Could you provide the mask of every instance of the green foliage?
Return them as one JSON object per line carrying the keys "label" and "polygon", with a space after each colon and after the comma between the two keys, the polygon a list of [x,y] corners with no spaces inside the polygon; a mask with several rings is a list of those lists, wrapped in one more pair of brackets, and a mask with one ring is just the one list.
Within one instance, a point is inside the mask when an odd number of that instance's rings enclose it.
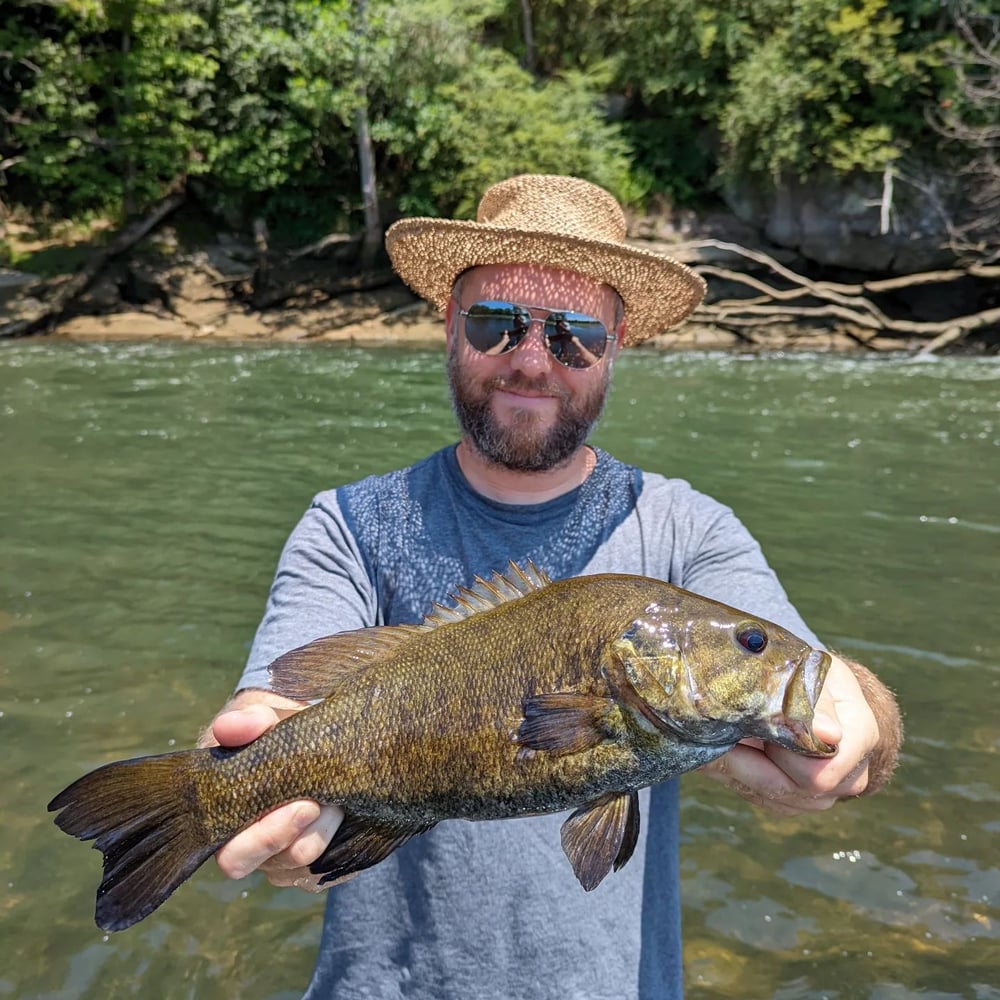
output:
{"label": "green foliage", "polygon": [[[604,59],[613,68],[607,89],[625,105],[622,128],[633,149],[633,169],[648,185],[681,201],[693,200],[710,189],[718,155],[717,119],[727,97],[730,67],[752,49],[756,32],[754,0],[670,0],[588,0],[575,4],[565,1],[553,4],[534,4],[533,32],[540,59],[544,67],[589,66]],[[509,2],[504,44],[522,53],[524,47],[517,35],[521,28],[519,0]],[[579,15],[573,20],[570,8]]]}
{"label": "green foliage", "polygon": [[504,178],[520,172],[567,173],[585,177],[610,189],[628,202],[639,194],[629,176],[629,151],[617,128],[603,120],[598,107],[598,95],[583,74],[573,73],[538,85],[507,53],[492,48],[470,52],[468,64],[459,79],[442,81],[428,93],[428,99],[407,109],[409,114],[385,118],[373,126],[373,136],[384,145],[389,168],[405,166],[407,186],[398,206],[404,211],[426,211],[472,217],[484,188]]}
{"label": "green foliage", "polygon": [[917,54],[900,49],[901,20],[892,14],[886,0],[858,0],[857,4],[845,4],[840,0],[815,0],[795,6],[732,71],[732,90],[719,120],[724,149],[723,168],[731,177],[745,172],[771,175],[776,180],[788,172],[805,176],[823,165],[843,174],[856,170],[880,171],[898,159],[926,129],[923,110],[932,92],[932,70],[938,63],[932,48]]}
{"label": "green foliage", "polygon": [[[823,168],[846,174],[856,169],[879,170],[906,150],[935,145],[926,124],[925,109],[943,83],[939,46],[950,24],[938,0],[670,0],[557,0],[532,6],[532,28],[540,73],[548,73],[571,66],[588,68],[605,53],[615,54],[611,91],[626,98],[624,131],[635,150],[636,166],[652,177],[656,187],[686,201],[710,190],[719,170],[729,176],[753,173],[776,179],[787,173],[807,174]],[[520,0],[510,0],[498,25],[505,47],[526,56]]]}
{"label": "green foliage", "polygon": [[15,106],[9,139],[24,159],[15,167],[21,184],[44,193],[44,199],[71,214],[90,208],[123,207],[126,211],[157,196],[174,177],[198,168],[190,156],[204,134],[200,115],[216,65],[210,48],[205,45],[204,21],[196,9],[179,9],[167,0],[110,0],[106,3],[37,4],[33,23],[8,17],[0,34],[0,48],[22,72],[18,74]]}
{"label": "green foliage", "polygon": [[[259,200],[261,195],[297,184],[307,187],[320,182],[325,165],[322,150],[350,143],[351,79],[353,60],[347,0],[335,3],[264,4],[251,0],[243,3],[220,5],[214,29],[220,54],[220,71],[214,92],[210,119],[214,140],[206,157],[213,181],[225,194],[244,197],[249,204]],[[343,182],[349,171],[335,178]]]}
{"label": "green foliage", "polygon": [[576,173],[602,184],[631,204],[657,192],[685,202],[705,198],[722,179],[756,175],[773,180],[822,171],[880,170],[906,154],[932,155],[940,139],[927,124],[926,108],[956,94],[946,54],[956,31],[938,0],[533,0],[528,23],[522,0],[84,0],[50,0],[29,4],[0,0],[0,161],[7,160],[3,200],[73,216],[103,210],[122,215],[154,201],[177,175],[186,176],[205,209],[238,224],[261,215],[273,229],[305,236],[361,222],[356,127],[362,109],[370,125],[380,197],[386,212],[471,215],[485,186],[520,170]]}

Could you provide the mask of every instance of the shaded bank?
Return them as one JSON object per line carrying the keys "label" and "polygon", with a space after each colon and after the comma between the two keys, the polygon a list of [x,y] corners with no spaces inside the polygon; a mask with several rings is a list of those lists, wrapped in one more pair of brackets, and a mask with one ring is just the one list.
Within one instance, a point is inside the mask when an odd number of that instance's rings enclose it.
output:
{"label": "shaded bank", "polygon": [[[290,341],[333,340],[363,343],[434,343],[443,340],[441,317],[400,283],[384,257],[366,271],[356,268],[357,239],[335,233],[305,248],[282,250],[220,234],[209,240],[182,242],[177,229],[150,215],[101,243],[76,246],[76,266],[43,280],[15,272],[0,272],[0,337],[46,334],[76,338],[123,339],[170,338],[228,341]],[[791,251],[772,247],[729,215],[696,219],[633,219],[631,242],[683,259],[708,281],[706,302],[679,328],[653,339],[651,347],[663,349],[816,350],[827,351],[994,352],[1000,348],[1000,265],[973,264],[917,274],[880,276],[818,267]]]}

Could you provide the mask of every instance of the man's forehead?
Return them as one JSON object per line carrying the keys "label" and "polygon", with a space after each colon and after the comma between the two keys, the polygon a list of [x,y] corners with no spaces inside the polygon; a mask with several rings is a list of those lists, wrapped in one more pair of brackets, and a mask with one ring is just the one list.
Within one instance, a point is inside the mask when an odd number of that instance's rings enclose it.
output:
{"label": "man's forehead", "polygon": [[610,287],[579,273],[539,265],[525,264],[487,265],[471,269],[462,277],[462,298],[468,302],[470,292],[477,298],[505,298],[535,304],[553,303],[563,305],[572,305],[576,308],[604,306],[613,302],[615,292]]}

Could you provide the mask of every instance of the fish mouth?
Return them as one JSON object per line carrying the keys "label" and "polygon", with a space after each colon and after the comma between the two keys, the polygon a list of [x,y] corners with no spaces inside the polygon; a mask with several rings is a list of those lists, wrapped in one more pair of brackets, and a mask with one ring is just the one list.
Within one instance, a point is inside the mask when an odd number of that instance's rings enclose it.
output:
{"label": "fish mouth", "polygon": [[834,755],[836,747],[818,739],[812,728],[815,705],[832,662],[830,655],[823,651],[812,649],[800,658],[785,688],[781,717],[775,721],[774,732],[771,738],[786,748],[810,756],[824,757]]}

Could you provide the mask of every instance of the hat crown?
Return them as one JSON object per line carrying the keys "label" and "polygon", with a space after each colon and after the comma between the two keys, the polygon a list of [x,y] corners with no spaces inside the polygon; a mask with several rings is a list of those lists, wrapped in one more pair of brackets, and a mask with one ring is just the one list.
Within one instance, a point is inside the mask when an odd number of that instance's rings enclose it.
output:
{"label": "hat crown", "polygon": [[478,206],[477,223],[526,232],[545,232],[589,240],[623,244],[628,230],[625,217],[616,199],[606,190],[579,178],[553,175],[519,175],[494,185],[485,192]]}

